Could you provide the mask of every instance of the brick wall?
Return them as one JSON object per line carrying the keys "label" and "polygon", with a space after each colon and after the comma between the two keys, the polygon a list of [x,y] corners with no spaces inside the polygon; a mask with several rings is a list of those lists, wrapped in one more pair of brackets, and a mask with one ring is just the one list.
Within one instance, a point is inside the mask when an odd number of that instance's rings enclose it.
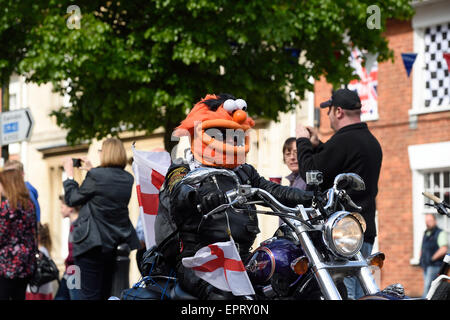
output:
{"label": "brick wall", "polygon": [[[383,160],[379,184],[379,193],[377,198],[378,220],[378,233],[379,249],[386,254],[386,259],[381,276],[381,288],[393,283],[400,283],[404,285],[406,293],[411,296],[418,296],[422,294],[423,282],[422,269],[409,263],[413,253],[412,180],[411,170],[409,165],[408,146],[418,144],[446,141],[450,141],[450,112],[443,112],[418,116],[417,129],[410,129],[408,112],[412,107],[412,75],[408,78],[402,62],[401,53],[413,52],[413,31],[410,22],[390,21],[386,33],[390,47],[394,52],[394,62],[390,61],[379,64],[378,73],[378,105],[379,119],[375,121],[368,121],[369,128],[379,141],[383,150]],[[330,97],[332,87],[322,79],[315,84],[315,107]],[[321,110],[321,126],[319,131],[322,141],[327,140],[332,133],[330,128],[326,110]]]}

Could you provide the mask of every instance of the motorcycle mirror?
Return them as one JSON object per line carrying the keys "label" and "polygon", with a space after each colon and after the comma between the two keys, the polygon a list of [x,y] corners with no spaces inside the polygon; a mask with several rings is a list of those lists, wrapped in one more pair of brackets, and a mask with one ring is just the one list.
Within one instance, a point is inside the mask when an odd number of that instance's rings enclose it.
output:
{"label": "motorcycle mirror", "polygon": [[365,184],[362,178],[358,175],[354,173],[344,173],[336,176],[334,183],[335,188],[340,189],[348,190],[361,191],[365,190]]}

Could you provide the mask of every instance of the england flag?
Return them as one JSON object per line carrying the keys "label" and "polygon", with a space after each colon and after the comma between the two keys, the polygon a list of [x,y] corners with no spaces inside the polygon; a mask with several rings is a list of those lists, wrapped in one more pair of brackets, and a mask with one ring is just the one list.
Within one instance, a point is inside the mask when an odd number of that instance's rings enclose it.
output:
{"label": "england flag", "polygon": [[167,151],[143,151],[137,150],[132,145],[133,157],[133,161],[132,168],[135,176],[137,196],[139,205],[140,213],[143,225],[146,248],[151,248],[155,243],[155,237],[154,228],[156,216],[158,211],[159,199],[159,191],[164,181],[164,179],[171,162],[170,155]]}
{"label": "england flag", "polygon": [[192,268],[197,276],[219,289],[225,291],[232,292],[233,295],[238,296],[255,294],[254,290],[237,250],[233,238],[226,242],[220,242],[209,245],[200,249],[193,257],[183,258],[182,262],[185,267]]}

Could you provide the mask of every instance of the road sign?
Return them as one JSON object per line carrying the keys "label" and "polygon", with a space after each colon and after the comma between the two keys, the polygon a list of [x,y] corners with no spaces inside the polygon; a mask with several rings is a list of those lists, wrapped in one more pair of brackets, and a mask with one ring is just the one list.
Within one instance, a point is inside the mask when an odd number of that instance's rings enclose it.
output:
{"label": "road sign", "polygon": [[0,127],[1,125],[0,139],[1,145],[7,145],[13,143],[29,140],[31,136],[32,126],[33,128],[34,123],[29,109],[17,109],[19,110],[14,110],[0,113]]}

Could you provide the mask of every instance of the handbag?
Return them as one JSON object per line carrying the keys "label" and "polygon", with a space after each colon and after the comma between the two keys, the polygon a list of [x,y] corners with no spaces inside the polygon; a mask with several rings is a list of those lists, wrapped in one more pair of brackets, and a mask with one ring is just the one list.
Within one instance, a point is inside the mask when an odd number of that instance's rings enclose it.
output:
{"label": "handbag", "polygon": [[39,290],[39,287],[46,283],[56,280],[59,282],[59,271],[56,265],[53,260],[41,252],[36,253],[36,257],[35,270],[29,282],[30,286],[33,286],[38,288],[36,292]]}
{"label": "handbag", "polygon": [[[56,265],[52,259],[43,253],[39,251],[37,242],[37,238],[38,231],[36,226],[36,250],[35,255],[36,259],[35,262],[35,268],[34,272],[29,281],[30,289],[33,293],[37,293],[39,291],[39,287],[46,283],[56,280],[59,282],[59,271]],[[32,291],[33,286],[37,288],[35,292]]]}

